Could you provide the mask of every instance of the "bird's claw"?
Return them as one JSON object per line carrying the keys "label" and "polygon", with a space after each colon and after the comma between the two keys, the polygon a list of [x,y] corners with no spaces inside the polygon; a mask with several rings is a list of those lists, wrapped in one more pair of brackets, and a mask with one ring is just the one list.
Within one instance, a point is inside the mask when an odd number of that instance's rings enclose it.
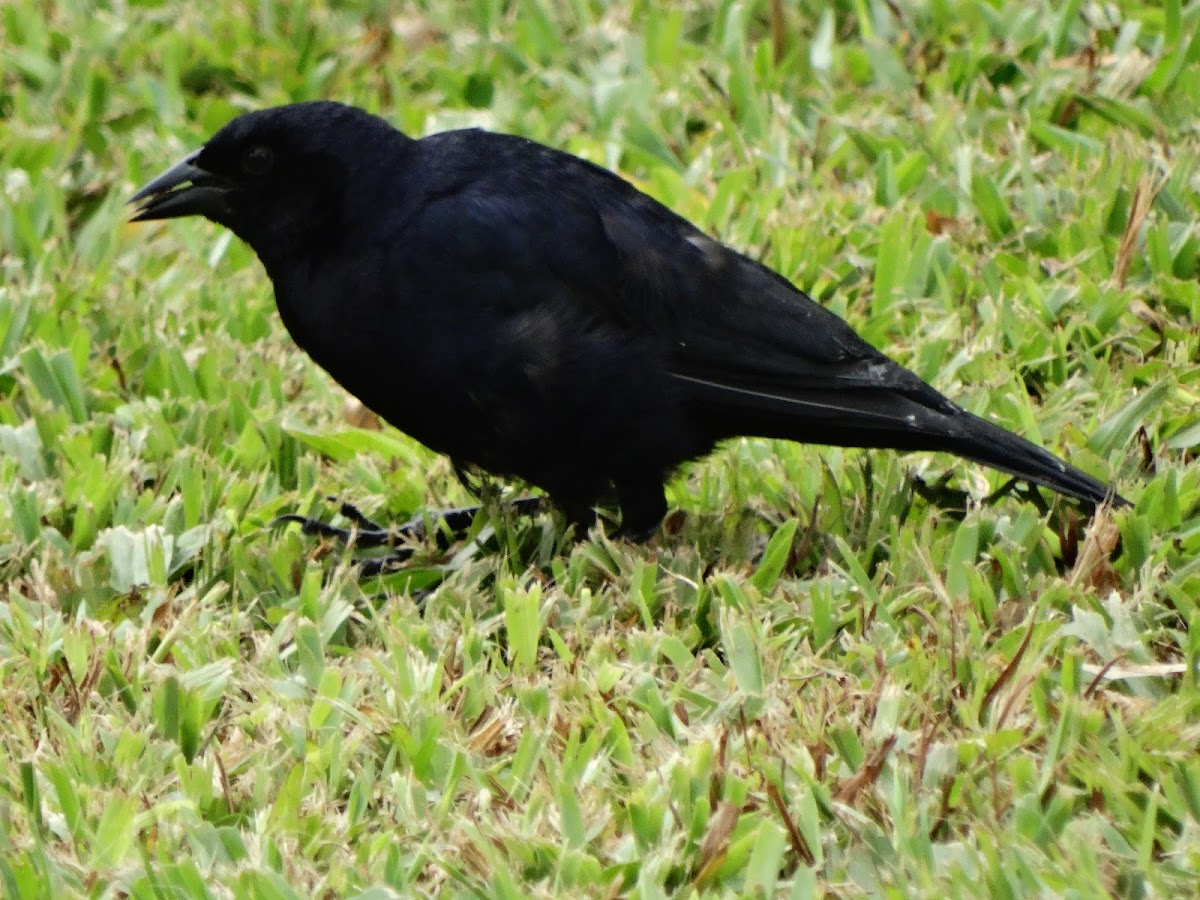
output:
{"label": "bird's claw", "polygon": [[[389,548],[390,552],[382,556],[355,559],[362,576],[369,577],[399,568],[411,558],[415,551],[414,544],[424,541],[432,534],[438,549],[445,550],[455,541],[465,537],[480,510],[479,506],[434,510],[396,526],[388,527],[376,523],[352,504],[329,497],[329,502],[338,503],[338,512],[353,524],[348,528],[338,527],[322,520],[293,513],[280,515],[273,521],[273,525],[292,523],[300,525],[302,533],[335,540],[347,547],[362,549]],[[544,508],[544,499],[540,497],[525,497],[504,504],[517,515],[535,515]],[[441,528],[435,525],[439,522],[444,523]]]}
{"label": "bird's claw", "polygon": [[[402,540],[409,539],[421,540],[424,536],[424,524],[419,520],[413,520],[395,528],[384,527],[376,523],[347,501],[339,504],[339,513],[354,524],[349,528],[338,527],[318,519],[292,513],[281,515],[274,520],[272,525],[291,523],[299,524],[303,533],[333,539],[347,546],[369,549],[386,546],[393,547]],[[335,497],[329,500],[337,502]]]}

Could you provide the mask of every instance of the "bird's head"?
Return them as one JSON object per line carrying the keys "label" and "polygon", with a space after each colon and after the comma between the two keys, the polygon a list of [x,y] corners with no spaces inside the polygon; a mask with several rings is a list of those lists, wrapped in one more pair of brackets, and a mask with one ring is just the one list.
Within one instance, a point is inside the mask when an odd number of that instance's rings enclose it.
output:
{"label": "bird's head", "polygon": [[322,101],[287,105],[244,114],[225,125],[208,142],[141,188],[128,202],[139,205],[131,219],[137,221],[200,215],[227,227],[252,246],[261,257],[285,249],[301,251],[305,245],[337,230],[343,223],[342,209],[353,172],[371,158],[373,149],[386,154],[392,144],[408,140],[386,122],[359,109],[332,102]]}

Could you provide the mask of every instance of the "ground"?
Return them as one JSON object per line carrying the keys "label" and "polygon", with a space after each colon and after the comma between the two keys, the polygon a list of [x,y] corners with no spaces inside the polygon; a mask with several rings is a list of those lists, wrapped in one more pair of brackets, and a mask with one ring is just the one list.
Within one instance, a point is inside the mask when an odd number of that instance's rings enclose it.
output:
{"label": "ground", "polygon": [[[1200,2],[844,2],[429,0],[409,4],[155,3],[7,0],[0,16],[0,540],[0,892],[8,897],[665,896],[1187,896],[1200,879],[1200,562],[1199,176]],[[362,104],[415,135],[470,124],[519,133],[612,167],[711,233],[772,265],[962,405],[1024,434],[1119,487],[1136,507],[1095,519],[1074,503],[1020,492],[987,499],[1006,479],[953,458],[736,440],[672,480],[668,526],[647,545],[565,537],[560,519],[480,519],[479,542],[423,552],[406,573],[361,581],[343,550],[270,523],[283,512],[329,514],[332,494],[389,521],[470,498],[447,463],[358,408],[287,339],[260,266],[245,246],[203,220],[129,226],[124,199],[241,110],[322,96]],[[420,391],[396,346],[396,389]]]}

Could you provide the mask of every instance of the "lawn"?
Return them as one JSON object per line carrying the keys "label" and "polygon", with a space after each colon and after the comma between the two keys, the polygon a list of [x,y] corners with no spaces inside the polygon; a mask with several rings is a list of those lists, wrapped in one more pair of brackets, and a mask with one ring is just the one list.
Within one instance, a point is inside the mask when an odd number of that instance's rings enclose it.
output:
{"label": "lawn", "polygon": [[[1200,3],[979,0],[572,2],[494,0],[355,3],[6,1],[0,8],[0,858],[3,897],[1097,896],[1191,896],[1200,884],[1200,332]],[[388,522],[472,499],[446,462],[358,407],[286,337],[264,271],[245,245],[203,220],[128,225],[127,196],[240,111],[315,97],[359,103],[415,135],[472,124],[521,134],[610,166],[712,234],[774,267],[949,396],[1118,486],[1135,508],[1101,516],[1043,492],[1001,491],[1006,477],[950,457],[736,440],[677,475],[663,533],[639,546],[594,531],[574,542],[557,517],[480,516],[473,541],[423,550],[404,572],[360,580],[346,550],[271,523],[284,512],[333,516],[335,495]],[[395,346],[396,390],[422,390],[406,374],[406,346]]]}

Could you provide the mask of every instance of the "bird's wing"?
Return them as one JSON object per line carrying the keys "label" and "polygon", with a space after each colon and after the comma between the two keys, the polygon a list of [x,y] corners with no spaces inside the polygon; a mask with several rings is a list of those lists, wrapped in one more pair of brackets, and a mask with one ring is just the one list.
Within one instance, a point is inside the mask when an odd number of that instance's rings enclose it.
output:
{"label": "bird's wing", "polygon": [[[862,340],[846,323],[771,270],[712,239],[608,170],[529,142],[477,132],[469,136],[495,145],[495,165],[480,165],[424,203],[408,249],[415,259],[454,260],[458,293],[464,283],[475,282],[477,302],[516,312],[569,305],[572,313],[660,344],[668,369],[686,393],[697,397],[805,414],[804,410],[889,415],[885,405],[869,402],[868,395],[882,392],[906,397],[916,404],[952,414],[958,408],[916,377]],[[902,404],[891,411],[901,420],[911,412]]]}
{"label": "bird's wing", "polygon": [[742,405],[768,412],[819,417],[853,414],[888,419],[910,429],[913,405],[952,415],[959,409],[911,373],[862,340],[843,319],[825,309],[777,273],[704,235],[685,221],[672,215],[648,216],[633,203],[601,211],[603,229],[621,261],[615,302],[620,314],[636,316],[645,304],[629,303],[629,297],[658,297],[660,327],[671,337],[669,369],[690,393],[727,405]]}

